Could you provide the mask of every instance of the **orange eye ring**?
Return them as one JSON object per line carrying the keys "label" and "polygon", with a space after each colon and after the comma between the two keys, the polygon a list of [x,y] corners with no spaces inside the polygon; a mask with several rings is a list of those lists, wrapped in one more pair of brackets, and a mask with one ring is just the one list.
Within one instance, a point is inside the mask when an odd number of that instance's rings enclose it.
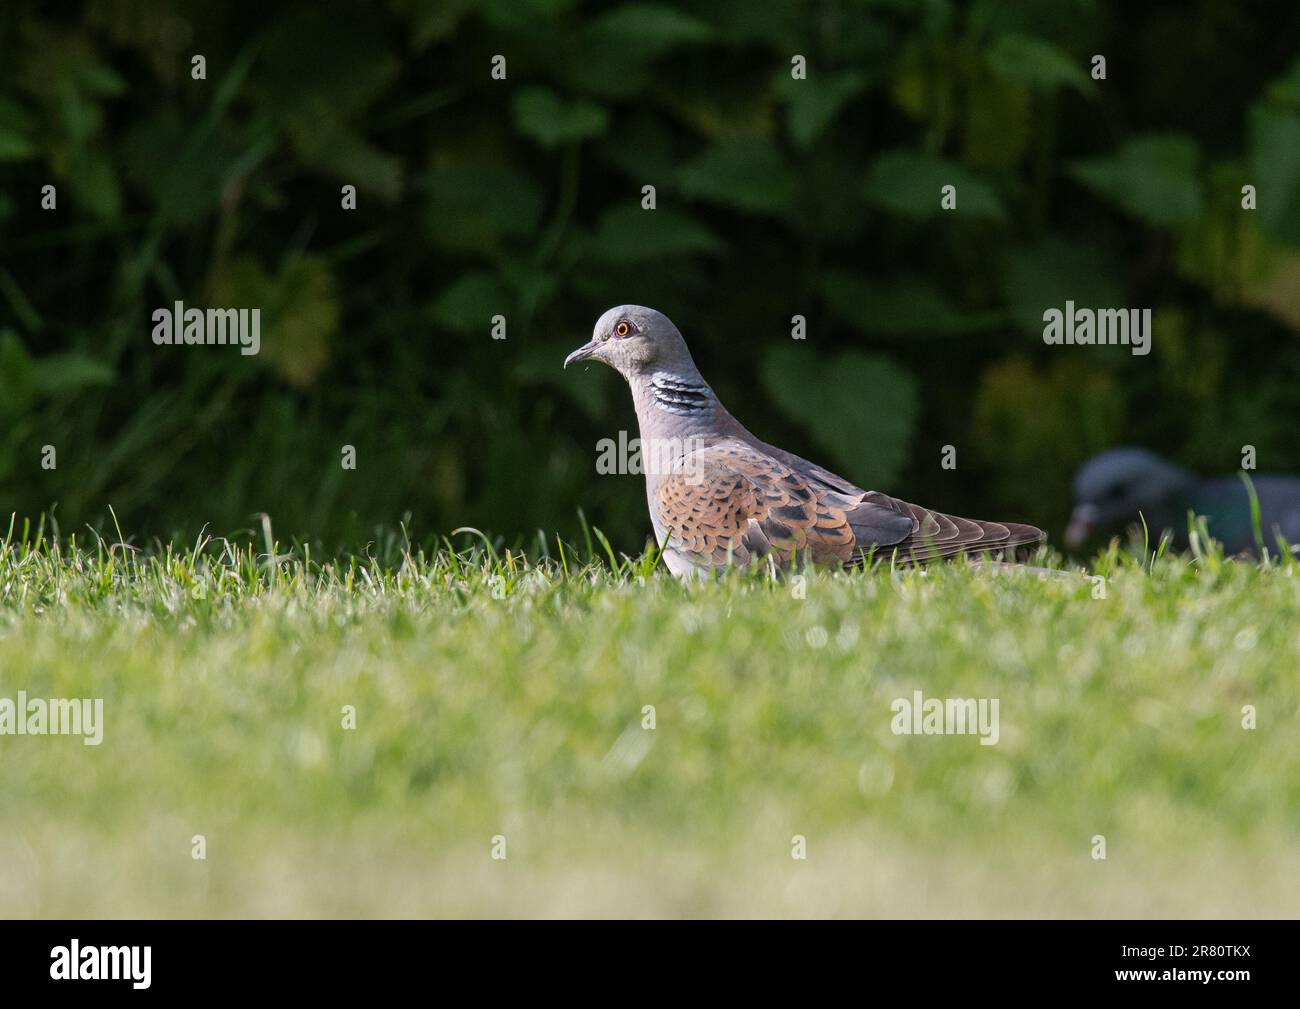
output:
{"label": "orange eye ring", "polygon": [[625,320],[621,321],[615,326],[614,331],[615,337],[624,338],[630,334],[631,330],[629,323]]}

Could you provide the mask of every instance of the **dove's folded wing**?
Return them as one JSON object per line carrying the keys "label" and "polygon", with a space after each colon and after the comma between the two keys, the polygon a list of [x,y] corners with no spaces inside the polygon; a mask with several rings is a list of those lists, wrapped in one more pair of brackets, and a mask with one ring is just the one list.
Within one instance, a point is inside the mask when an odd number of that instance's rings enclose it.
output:
{"label": "dove's folded wing", "polygon": [[687,455],[681,470],[661,481],[655,503],[661,525],[671,530],[670,547],[699,565],[725,564],[729,553],[734,563],[744,565],[753,557],[774,553],[779,563],[788,563],[793,553],[825,565],[852,562],[859,543],[890,545],[907,539],[914,525],[910,514],[836,491],[739,440],[728,440]]}
{"label": "dove's folded wing", "polygon": [[789,455],[792,465],[739,439],[728,439],[687,455],[678,471],[660,481],[655,504],[660,525],[671,531],[668,547],[698,566],[724,565],[729,557],[738,566],[770,553],[784,566],[794,554],[819,564],[851,564],[867,555],[921,561],[1023,545],[1041,540],[1043,534],[1033,527],[969,520],[931,511],[873,491],[842,492],[852,484]]}

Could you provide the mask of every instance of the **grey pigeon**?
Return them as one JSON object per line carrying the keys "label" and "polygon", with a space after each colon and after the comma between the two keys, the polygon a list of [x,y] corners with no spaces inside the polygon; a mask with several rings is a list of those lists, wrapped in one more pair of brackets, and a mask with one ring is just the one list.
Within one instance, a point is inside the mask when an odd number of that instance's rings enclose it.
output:
{"label": "grey pigeon", "polygon": [[[1074,482],[1075,507],[1064,540],[1071,549],[1079,549],[1095,531],[1110,531],[1145,521],[1154,542],[1165,530],[1172,534],[1175,547],[1186,548],[1189,511],[1206,518],[1209,534],[1222,543],[1227,554],[1258,553],[1249,494],[1239,477],[1201,478],[1145,449],[1128,447],[1109,450],[1089,460],[1078,470]],[[1300,477],[1250,475],[1259,501],[1261,531],[1265,546],[1275,552],[1279,533],[1291,544],[1300,543]]]}
{"label": "grey pigeon", "polygon": [[783,567],[798,559],[843,567],[860,562],[864,555],[915,563],[970,554],[998,553],[1009,556],[1046,538],[1042,530],[1023,524],[972,520],[948,515],[861,488],[819,466],[757,439],[728,412],[699,372],[678,329],[665,315],[646,307],[627,305],[607,310],[596,323],[591,341],[569,355],[563,365],[598,359],[618,371],[629,384],[637,414],[651,523],[669,569],[674,575],[696,574],[731,564],[742,566],[769,555]]}

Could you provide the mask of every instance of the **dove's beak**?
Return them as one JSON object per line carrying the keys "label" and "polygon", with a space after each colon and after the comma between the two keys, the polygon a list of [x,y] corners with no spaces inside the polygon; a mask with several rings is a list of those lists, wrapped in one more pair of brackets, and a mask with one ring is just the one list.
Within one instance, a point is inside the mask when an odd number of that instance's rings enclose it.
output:
{"label": "dove's beak", "polygon": [[1084,544],[1097,527],[1098,519],[1098,510],[1094,504],[1083,504],[1075,507],[1064,535],[1065,545],[1072,550],[1077,550]]}
{"label": "dove's beak", "polygon": [[571,364],[579,362],[590,358],[600,346],[600,341],[593,340],[574,351],[567,356],[562,367],[566,368]]}

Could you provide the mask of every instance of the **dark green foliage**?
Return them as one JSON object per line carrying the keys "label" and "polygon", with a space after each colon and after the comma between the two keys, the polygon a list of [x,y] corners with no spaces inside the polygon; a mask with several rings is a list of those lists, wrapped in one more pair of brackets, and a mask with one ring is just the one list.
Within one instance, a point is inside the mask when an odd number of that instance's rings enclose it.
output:
{"label": "dark green foliage", "polygon": [[[959,512],[1013,517],[1060,528],[1074,465],[1112,443],[1143,443],[1195,468],[1231,473],[1251,443],[1264,470],[1300,471],[1300,64],[1294,3],[1157,5],[1111,2],[614,3],[405,0],[356,5],[13,0],[0,10],[0,513],[54,511],[64,528],[103,523],[112,504],[125,530],[156,535],[248,528],[266,511],[282,535],[356,544],[410,512],[416,539],[467,524],[523,539],[539,528],[576,532],[578,504],[620,549],[636,551],[647,528],[640,478],[594,479],[595,442],[635,423],[615,375],[559,370],[604,308],[626,301],[655,305],[677,320],[718,392],[757,434],[884,490]],[[262,353],[153,346],[150,313],[174,303],[262,308]],[[1155,351],[1043,346],[1042,312],[1069,299],[1086,306],[1154,308]],[[939,188],[957,186],[956,210],[940,210]],[[58,210],[40,209],[43,185],[57,186]],[[342,446],[356,445],[358,470],[340,469]],[[806,316],[807,340],[791,341],[791,316]],[[1258,211],[1240,209],[1245,184],[1257,187]],[[1107,80],[1091,78],[1093,53],[1107,56]],[[58,469],[41,469],[42,445],[57,447]],[[341,209],[341,186],[356,186],[357,210]],[[191,79],[192,55],[205,55],[207,80]],[[944,444],[957,447],[957,469],[939,467]],[[493,55],[507,57],[507,80],[491,79]],[[794,55],[807,58],[807,80],[791,78]],[[506,317],[507,340],[490,338],[495,315]],[[640,209],[645,185],[655,186],[657,210]]]}

